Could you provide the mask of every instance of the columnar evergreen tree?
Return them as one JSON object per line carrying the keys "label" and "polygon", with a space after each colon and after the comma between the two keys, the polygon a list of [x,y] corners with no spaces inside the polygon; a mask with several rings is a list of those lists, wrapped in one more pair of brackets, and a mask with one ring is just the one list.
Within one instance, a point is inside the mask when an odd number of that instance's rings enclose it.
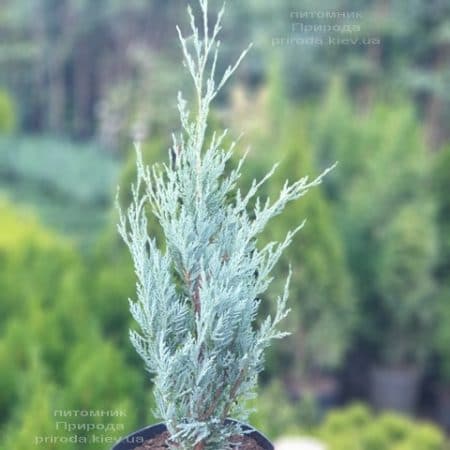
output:
{"label": "columnar evergreen tree", "polygon": [[[309,194],[298,207],[290,209],[281,217],[277,218],[268,229],[270,237],[277,239],[284,234],[298,217],[308,217],[307,222],[301,238],[285,252],[280,262],[278,272],[286,268],[290,261],[297,269],[292,278],[291,296],[292,300],[292,313],[288,320],[290,327],[294,330],[293,335],[278,345],[283,354],[289,357],[293,378],[304,383],[315,380],[321,372],[338,368],[341,363],[350,340],[353,327],[356,321],[356,304],[345,256],[345,251],[334,223],[330,206],[320,187]],[[290,109],[283,125],[280,142],[281,172],[295,179],[301,171],[314,171],[314,165],[311,148],[306,129],[307,115],[295,110]],[[273,178],[272,189],[280,177],[276,174]]]}
{"label": "columnar evergreen tree", "polygon": [[[170,164],[145,167],[138,150],[137,181],[132,190],[133,200],[127,212],[121,214],[119,230],[133,257],[137,279],[137,302],[130,301],[131,312],[142,332],[131,331],[131,341],[145,363],[147,370],[154,375],[154,392],[156,400],[156,415],[163,419],[178,449],[213,450],[228,448],[229,436],[243,431],[237,423],[226,421],[228,417],[246,418],[245,400],[251,397],[264,361],[264,352],[273,339],[280,338],[287,334],[279,330],[280,321],[287,315],[289,275],[282,294],[277,300],[275,313],[256,325],[260,297],[271,282],[271,270],[302,225],[289,232],[282,241],[270,243],[262,247],[257,245],[258,236],[271,218],[281,213],[287,203],[304,195],[308,189],[319,184],[327,171],[312,181],[305,177],[290,184],[286,181],[278,198],[273,202],[260,200],[257,195],[260,187],[273,174],[275,167],[260,181],[254,181],[246,195],[236,188],[245,156],[232,171],[227,169],[235,144],[223,149],[227,132],[211,133],[211,139],[206,139],[210,104],[238,66],[247,51],[243,52],[234,66],[229,66],[217,82],[215,75],[219,45],[217,37],[221,28],[222,8],[212,29],[208,21],[207,0],[200,0],[203,34],[199,31],[193,13],[189,10],[192,35],[186,39],[178,28],[185,64],[193,80],[196,96],[196,105],[191,110],[180,92],[178,100],[182,131],[173,137]],[[148,236],[146,210],[147,204],[159,221],[165,238],[164,250],[158,247],[154,238]],[[254,200],[254,208],[248,205]]]}
{"label": "columnar evergreen tree", "polygon": [[450,322],[450,304],[449,300],[450,296],[450,197],[448,193],[450,189],[450,147],[446,146],[435,158],[433,168],[433,191],[437,206],[437,220],[438,258],[435,273],[438,284],[438,306],[440,319],[435,329],[435,343],[437,352],[440,358],[441,368],[441,380],[448,384],[450,383],[450,328],[448,325]]}
{"label": "columnar evergreen tree", "polygon": [[380,362],[391,366],[422,365],[431,350],[429,337],[437,318],[433,274],[436,258],[435,208],[429,185],[430,167],[421,137],[421,130],[412,106],[404,102],[378,103],[367,117],[358,115],[344,103],[344,114],[348,119],[333,139],[334,124],[330,117],[331,111],[339,111],[339,95],[333,92],[318,126],[322,126],[321,132],[315,134],[320,156],[325,160],[335,158],[342,161],[340,172],[345,173],[345,179],[340,175],[332,178],[327,190],[330,197],[336,199],[336,221],[343,235],[350,267],[355,276],[355,284],[360,300],[360,315],[366,319],[360,322],[359,334],[364,342],[378,352]]}
{"label": "columnar evergreen tree", "polygon": [[433,169],[433,191],[437,206],[437,220],[439,239],[439,258],[437,266],[437,275],[439,282],[445,282],[450,279],[450,197],[448,193],[450,190],[450,146],[446,146],[434,160]]}

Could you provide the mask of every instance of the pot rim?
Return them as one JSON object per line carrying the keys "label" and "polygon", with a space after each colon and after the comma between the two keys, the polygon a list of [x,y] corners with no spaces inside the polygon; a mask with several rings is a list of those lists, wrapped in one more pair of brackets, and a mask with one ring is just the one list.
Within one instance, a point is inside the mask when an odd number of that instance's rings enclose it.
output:
{"label": "pot rim", "polygon": [[[145,440],[162,433],[167,430],[166,423],[160,422],[155,424],[146,426],[131,433],[117,441],[116,441],[111,450],[133,450],[137,446],[141,444],[141,442],[133,442],[133,438],[142,435]],[[265,450],[274,450],[274,447],[271,441],[262,433],[249,424],[234,419],[228,418],[225,422],[237,423],[241,425],[243,430],[248,432],[247,434],[253,438]]]}

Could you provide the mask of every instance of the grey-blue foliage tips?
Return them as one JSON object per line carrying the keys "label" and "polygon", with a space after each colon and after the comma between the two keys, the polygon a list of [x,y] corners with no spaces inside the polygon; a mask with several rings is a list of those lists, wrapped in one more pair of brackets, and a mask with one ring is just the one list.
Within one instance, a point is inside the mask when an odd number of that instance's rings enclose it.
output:
{"label": "grey-blue foliage tips", "polygon": [[[256,324],[260,295],[266,291],[271,281],[271,270],[302,224],[290,232],[282,242],[273,242],[261,248],[256,245],[256,239],[271,218],[281,213],[287,203],[305,194],[309,188],[318,185],[325,173],[310,182],[307,177],[290,184],[286,181],[277,200],[261,202],[258,197],[259,188],[272,174],[275,167],[260,181],[254,181],[247,193],[242,193],[236,186],[245,158],[232,170],[227,169],[234,147],[223,148],[227,132],[211,133],[212,139],[206,139],[207,123],[210,104],[238,66],[246,52],[222,74],[217,76],[216,67],[219,45],[218,37],[223,9],[212,29],[208,24],[207,0],[200,0],[200,25],[188,8],[192,36],[184,37],[178,28],[185,66],[193,79],[196,95],[192,108],[179,93],[178,102],[182,131],[173,137],[171,153],[176,156],[171,163],[146,167],[137,148],[137,180],[132,189],[133,199],[127,211],[121,212],[119,231],[131,252],[137,278],[137,301],[130,301],[130,310],[141,332],[130,331],[131,342],[144,361],[147,369],[153,376],[156,413],[166,424],[174,442],[180,450],[219,450],[228,448],[228,437],[241,431],[238,425],[224,424],[224,418],[231,417],[245,419],[248,412],[244,406],[255,390],[258,373],[263,369],[264,353],[273,339],[286,335],[278,326],[287,313],[288,275],[284,291],[276,301],[275,314]],[[159,221],[165,236],[165,249],[158,248],[155,239],[148,235],[146,212],[148,205]]]}

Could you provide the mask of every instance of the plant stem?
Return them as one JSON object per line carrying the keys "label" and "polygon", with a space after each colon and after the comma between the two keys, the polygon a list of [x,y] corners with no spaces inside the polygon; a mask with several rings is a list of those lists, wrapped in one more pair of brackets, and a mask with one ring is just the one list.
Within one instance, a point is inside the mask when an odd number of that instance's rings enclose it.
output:
{"label": "plant stem", "polygon": [[195,445],[193,450],[204,450],[205,445],[203,440],[199,442]]}

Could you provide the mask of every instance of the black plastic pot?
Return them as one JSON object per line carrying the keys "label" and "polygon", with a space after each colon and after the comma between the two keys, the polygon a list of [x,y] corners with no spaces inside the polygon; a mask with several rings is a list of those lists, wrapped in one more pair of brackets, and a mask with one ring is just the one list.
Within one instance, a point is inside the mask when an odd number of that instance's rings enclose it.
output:
{"label": "black plastic pot", "polygon": [[414,367],[406,368],[374,367],[372,371],[371,399],[373,404],[377,409],[382,410],[388,409],[411,415],[414,413],[417,403],[421,378],[421,371]]}
{"label": "black plastic pot", "polygon": [[[146,427],[130,434],[119,441],[112,447],[112,450],[133,450],[147,440],[148,440],[161,434],[167,430],[165,423],[160,423]],[[229,421],[236,423],[240,423],[244,431],[250,431],[245,434],[251,437],[265,450],[274,450],[273,444],[262,434],[247,424],[236,421],[230,419]]]}
{"label": "black plastic pot", "polygon": [[450,386],[441,384],[437,386],[436,392],[437,412],[437,419],[439,424],[448,431],[450,431]]}

